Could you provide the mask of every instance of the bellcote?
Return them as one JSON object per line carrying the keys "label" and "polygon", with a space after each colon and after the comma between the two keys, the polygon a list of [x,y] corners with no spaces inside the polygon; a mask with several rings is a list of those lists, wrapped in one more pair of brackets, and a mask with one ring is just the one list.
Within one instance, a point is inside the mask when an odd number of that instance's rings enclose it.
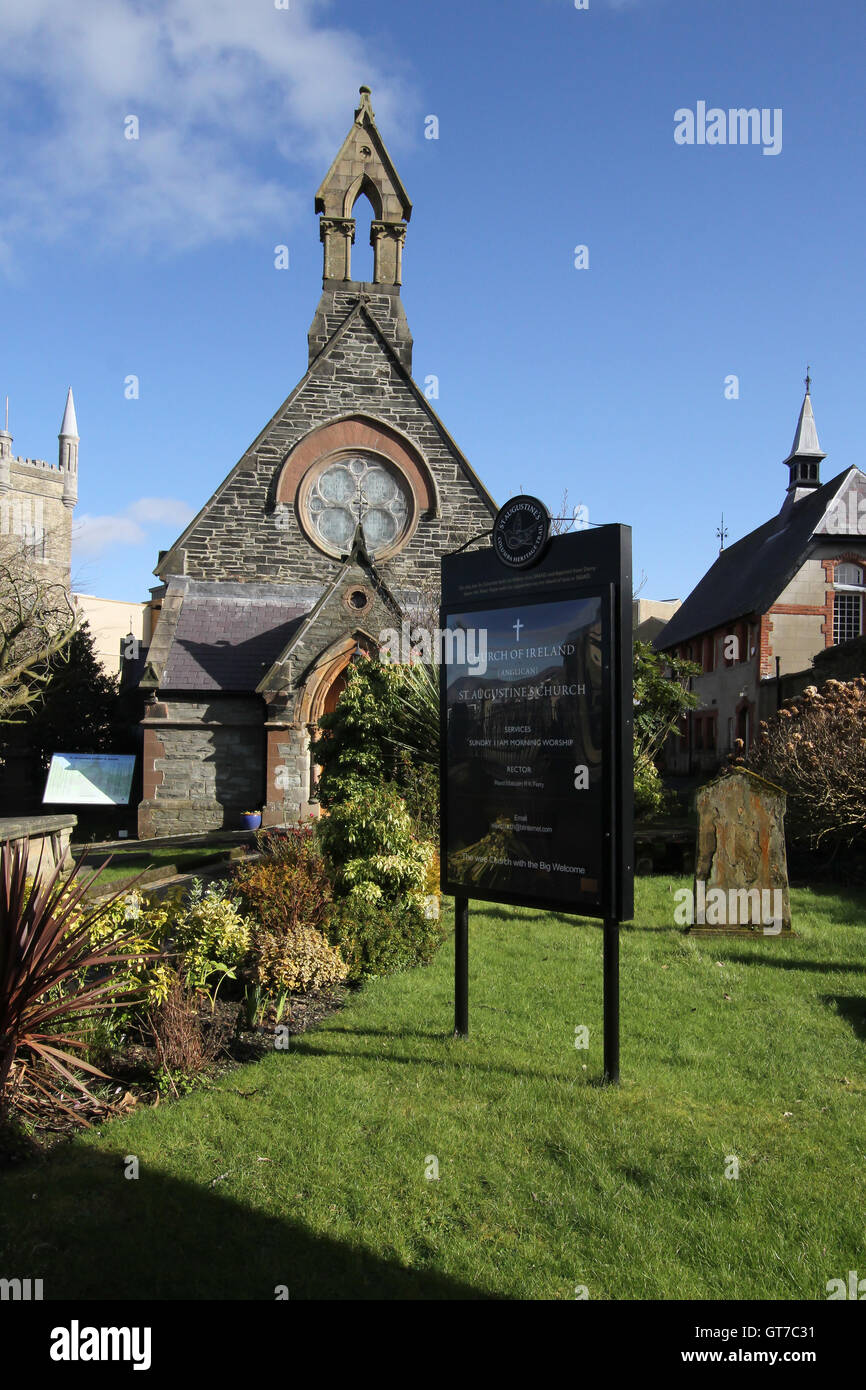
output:
{"label": "bellcote", "polygon": [[315,211],[320,214],[320,234],[324,249],[323,281],[325,285],[337,283],[353,284],[351,269],[351,248],[354,243],[356,226],[353,210],[359,198],[366,196],[373,210],[370,238],[374,251],[374,285],[385,287],[399,287],[402,282],[402,252],[407,224],[411,216],[412,206],[376,125],[370,99],[370,87],[362,86],[353,124],[315,197]]}
{"label": "bellcote", "polygon": [[827,456],[820,448],[812,407],[810,390],[811,380],[807,370],[805,395],[798,420],[791,452],[784,462],[789,468],[789,480],[786,499],[786,505],[797,501],[820,486],[820,463]]}

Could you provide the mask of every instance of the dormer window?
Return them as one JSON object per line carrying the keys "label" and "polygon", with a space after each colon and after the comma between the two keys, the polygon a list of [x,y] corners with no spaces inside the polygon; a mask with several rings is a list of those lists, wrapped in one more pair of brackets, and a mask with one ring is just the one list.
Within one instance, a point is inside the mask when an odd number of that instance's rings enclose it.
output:
{"label": "dormer window", "polygon": [[863,619],[864,597],[866,593],[866,579],[864,579],[864,568],[854,563],[844,562],[836,566],[834,578],[834,619],[833,640],[835,645],[863,635]]}

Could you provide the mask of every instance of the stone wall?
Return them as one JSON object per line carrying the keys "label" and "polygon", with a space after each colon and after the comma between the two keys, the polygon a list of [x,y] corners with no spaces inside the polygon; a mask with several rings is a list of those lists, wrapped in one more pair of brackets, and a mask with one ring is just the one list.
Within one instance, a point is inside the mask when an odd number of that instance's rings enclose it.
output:
{"label": "stone wall", "polygon": [[313,369],[213,497],[201,519],[184,539],[182,549],[170,552],[160,573],[182,572],[192,578],[252,582],[327,584],[339,570],[340,562],[321,553],[304,535],[292,508],[276,508],[276,487],[285,458],[297,442],[312,430],[340,416],[360,412],[391,425],[411,439],[425,460],[439,492],[440,515],[423,515],[412,538],[401,552],[380,566],[382,577],[392,590],[438,582],[440,556],[471,534],[490,529],[493,515],[479,484],[474,484],[461,465],[458,452],[444,430],[415,395],[401,368],[384,348],[370,323],[360,314],[351,321],[338,341],[315,361]]}
{"label": "stone wall", "polygon": [[19,538],[33,548],[34,558],[45,567],[46,578],[52,582],[69,584],[72,510],[63,504],[65,473],[58,466],[41,461],[13,457],[10,461],[11,491],[0,497],[0,543],[9,537]]}
{"label": "stone wall", "polygon": [[143,800],[139,808],[139,838],[146,838],[212,829],[237,829],[241,812],[261,808],[265,793],[265,759],[264,704],[258,696],[244,698],[222,697],[206,702],[175,698],[149,706],[144,722],[143,771]]}

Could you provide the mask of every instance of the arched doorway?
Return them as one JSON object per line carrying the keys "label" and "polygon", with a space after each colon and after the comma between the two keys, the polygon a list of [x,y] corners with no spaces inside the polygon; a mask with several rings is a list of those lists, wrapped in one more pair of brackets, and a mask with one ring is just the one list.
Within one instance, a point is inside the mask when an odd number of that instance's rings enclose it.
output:
{"label": "arched doorway", "polygon": [[309,743],[309,802],[318,805],[318,783],[321,769],[315,758],[315,747],[320,735],[319,722],[324,715],[333,712],[347,684],[349,668],[358,653],[372,655],[378,650],[377,645],[369,635],[360,631],[342,639],[320,655],[303,689],[299,707],[299,722],[306,727]]}
{"label": "arched doorway", "polygon": [[334,678],[325,695],[322,711],[323,715],[331,714],[335,709],[339,699],[346,687],[348,680],[349,663],[344,667]]}

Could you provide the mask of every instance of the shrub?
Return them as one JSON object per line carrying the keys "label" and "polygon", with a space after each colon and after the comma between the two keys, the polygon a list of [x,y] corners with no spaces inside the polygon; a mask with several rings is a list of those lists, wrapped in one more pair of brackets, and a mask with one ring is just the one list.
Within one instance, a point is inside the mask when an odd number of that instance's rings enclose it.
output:
{"label": "shrub", "polygon": [[[104,1079],[104,1074],[81,1056],[87,1051],[86,1028],[101,1011],[115,1008],[118,1000],[129,996],[130,933],[112,932],[94,945],[90,932],[112,904],[85,910],[81,902],[87,884],[79,881],[77,867],[64,883],[59,868],[28,886],[25,850],[6,841],[0,855],[0,1107],[8,1105],[10,1080],[15,1062],[24,1056],[41,1064],[48,1078],[54,1077],[54,1096],[59,1100],[60,1087],[71,1085],[92,1099],[78,1071]],[[45,1094],[42,1081],[34,1083]]]}
{"label": "shrub", "polygon": [[398,905],[368,902],[362,894],[355,892],[335,904],[328,931],[330,941],[338,948],[347,968],[346,978],[351,982],[386,975],[431,962],[444,938],[445,932],[440,920],[428,918],[420,907],[413,903]]}
{"label": "shrub", "polygon": [[331,909],[333,894],[325,862],[311,827],[301,826],[285,831],[265,831],[257,840],[266,858],[255,864],[239,868],[235,882],[254,919],[251,942],[257,988],[267,997],[281,999],[288,994],[327,987],[345,978],[346,970],[343,960],[323,934]]}
{"label": "shrub", "polygon": [[786,823],[789,839],[809,847],[824,846],[838,850],[862,845],[866,832],[866,677],[849,682],[828,681],[819,689],[810,685],[794,704],[783,708],[768,721],[761,723],[759,737],[745,763],[751,769],[782,787],[788,794]]}
{"label": "shrub", "polygon": [[153,1040],[161,1071],[174,1091],[178,1091],[176,1073],[182,1078],[195,1076],[207,1067],[214,1059],[219,1049],[219,1037],[216,1028],[205,1029],[200,1013],[198,998],[194,990],[185,985],[180,976],[174,975],[169,982],[163,1001],[151,1013],[149,1018]]}
{"label": "shrub", "polygon": [[296,866],[321,858],[321,853],[316,840],[316,823],[312,818],[290,826],[262,829],[255,833],[257,849],[268,859]]}
{"label": "shrub", "polygon": [[320,931],[310,927],[300,926],[286,931],[274,932],[261,927],[254,930],[254,952],[256,963],[256,979],[263,992],[272,999],[290,993],[299,993],[323,988],[346,979],[347,969],[339,951],[334,948]]}
{"label": "shrub", "polygon": [[[188,986],[211,994],[212,1004],[220,987],[225,978],[235,978],[237,969],[249,954],[252,942],[251,923],[241,912],[239,902],[226,883],[212,883],[205,889],[201,881],[195,878],[186,894],[169,908],[167,928],[172,937],[177,970]],[[208,982],[217,977],[212,993],[208,989]]]}
{"label": "shrub", "polygon": [[308,842],[290,847],[298,851],[293,862],[290,853],[283,857],[265,859],[254,865],[244,866],[237,872],[235,882],[248,910],[253,913],[264,928],[274,933],[295,931],[302,927],[321,928],[326,920],[333,894],[325,863],[312,836]]}
{"label": "shrub", "polygon": [[[89,940],[94,947],[122,933],[127,940],[130,957],[125,971],[119,977],[123,986],[152,1005],[160,1003],[165,996],[167,976],[169,969],[162,951],[166,928],[170,918],[169,908],[159,903],[151,904],[137,892],[133,891],[115,899],[89,927]],[[114,1024],[127,1015],[125,1010],[119,1009]]]}
{"label": "shrub", "polygon": [[[316,756],[323,769],[318,788],[323,805],[330,809],[347,800],[355,800],[385,783],[393,786],[406,801],[420,836],[433,839],[438,835],[439,815],[438,755],[438,685],[432,667],[383,663],[374,659],[363,659],[348,669],[347,684],[334,711],[319,721],[324,734],[317,745]],[[428,708],[431,686],[436,685],[433,735]],[[421,716],[417,707],[420,698]]]}
{"label": "shrub", "polygon": [[405,803],[393,788],[383,785],[368,789],[364,796],[339,803],[321,823],[319,834],[338,895],[352,893],[372,903],[382,900],[389,902],[414,901],[420,905],[424,897],[427,877],[435,848],[417,836]]}
{"label": "shrub", "polygon": [[667,808],[669,799],[665,791],[660,774],[654,762],[647,757],[636,754],[634,768],[634,817],[647,819],[663,814]]}

